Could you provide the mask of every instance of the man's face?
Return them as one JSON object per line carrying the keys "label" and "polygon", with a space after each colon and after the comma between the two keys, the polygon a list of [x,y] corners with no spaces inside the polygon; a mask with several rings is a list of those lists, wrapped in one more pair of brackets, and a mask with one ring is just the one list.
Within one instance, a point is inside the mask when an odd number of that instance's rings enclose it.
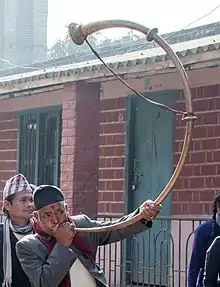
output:
{"label": "man's face", "polygon": [[32,192],[28,191],[23,191],[14,195],[14,197],[11,203],[9,201],[5,200],[4,206],[5,208],[8,212],[10,216],[10,218],[16,222],[23,221],[23,220],[26,221],[30,219],[32,217],[34,209]]}
{"label": "man's face", "polygon": [[68,218],[68,214],[67,209],[65,202],[59,202],[47,206],[34,213],[34,217],[36,218],[42,230],[47,234],[51,236],[55,236],[53,231],[54,227],[58,226],[65,222],[67,222]]}

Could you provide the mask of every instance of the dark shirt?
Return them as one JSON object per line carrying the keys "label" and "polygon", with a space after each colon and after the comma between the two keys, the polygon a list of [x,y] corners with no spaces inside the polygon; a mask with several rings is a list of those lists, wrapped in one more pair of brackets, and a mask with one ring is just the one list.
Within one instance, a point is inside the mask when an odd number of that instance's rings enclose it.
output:
{"label": "dark shirt", "polygon": [[[18,240],[17,239],[13,233],[14,232],[10,231],[11,248],[12,264],[12,287],[31,287],[31,283],[30,283],[28,278],[24,272],[17,257],[16,253],[15,246]],[[3,263],[3,224],[0,224],[0,284],[1,287],[4,280]]]}
{"label": "dark shirt", "polygon": [[[199,226],[197,228],[194,233],[194,239],[192,253],[190,262],[189,266],[188,277],[188,287],[202,287],[203,285],[204,268],[206,256],[206,253],[208,249],[212,242],[212,221],[210,220],[208,221],[203,223]],[[220,227],[215,222],[215,236],[220,236]]]}

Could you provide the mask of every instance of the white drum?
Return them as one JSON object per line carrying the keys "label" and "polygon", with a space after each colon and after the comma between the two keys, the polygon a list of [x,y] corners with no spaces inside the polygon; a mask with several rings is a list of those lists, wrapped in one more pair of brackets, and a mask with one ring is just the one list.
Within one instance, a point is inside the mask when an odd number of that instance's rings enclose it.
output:
{"label": "white drum", "polygon": [[70,270],[70,275],[71,287],[97,287],[96,282],[95,280],[84,266],[79,259],[77,259],[72,266]]}

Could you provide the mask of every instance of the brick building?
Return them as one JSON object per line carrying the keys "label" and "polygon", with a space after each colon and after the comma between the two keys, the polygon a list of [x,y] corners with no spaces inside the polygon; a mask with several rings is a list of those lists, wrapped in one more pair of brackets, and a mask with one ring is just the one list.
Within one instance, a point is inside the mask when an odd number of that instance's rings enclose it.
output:
{"label": "brick building", "polygon": [[[0,115],[1,123],[0,157],[1,183],[1,189],[6,179],[15,173],[21,166],[22,159],[26,159],[26,165],[22,167],[32,181],[39,184],[45,181],[35,166],[40,163],[36,155],[53,163],[57,167],[48,171],[54,173],[50,181],[60,185],[65,192],[70,206],[79,211],[85,208],[95,214],[100,213],[123,214],[126,210],[124,202],[127,194],[125,190],[129,183],[127,166],[130,161],[126,151],[129,145],[126,143],[131,135],[129,120],[132,121],[131,104],[130,98],[131,92],[120,83],[114,80],[110,73],[99,64],[91,62],[82,68],[73,65],[63,66],[59,68],[34,72],[2,78],[0,87],[1,99]],[[215,36],[173,45],[187,71],[192,87],[194,108],[198,115],[195,127],[188,161],[173,191],[172,202],[172,214],[210,214],[209,203],[212,199],[216,190],[220,188],[219,161],[219,128],[220,120],[219,116],[220,100],[218,76],[218,59],[219,55],[218,40],[219,36]],[[181,84],[178,74],[174,71],[172,63],[163,56],[160,49],[155,48],[153,57],[148,56],[148,50],[140,56],[141,52],[132,53],[121,57],[112,63],[115,70],[125,78],[140,92],[153,96],[157,99],[158,94],[175,94],[175,101],[170,104],[177,105],[184,109],[181,94]],[[24,110],[30,122],[33,113],[43,113],[55,109],[53,117],[57,119],[54,128],[55,135],[34,127],[36,134],[22,134],[22,117]],[[182,146],[184,131],[181,121],[177,119],[174,125],[173,144],[174,166],[178,159]],[[53,148],[54,153],[48,156],[39,151],[48,148],[39,144],[44,137],[46,137],[49,145],[51,137],[56,141]],[[50,121],[40,119],[39,127],[47,125]],[[40,140],[34,139],[34,145],[32,138],[39,136]],[[160,165],[164,162],[162,157]],[[30,153],[32,157],[30,162]]]}
{"label": "brick building", "polygon": [[[0,188],[3,188],[5,180],[19,170],[25,173],[29,180],[37,184],[52,183],[60,185],[65,193],[69,207],[76,212],[84,212],[93,217],[105,215],[117,216],[133,210],[144,200],[148,198],[155,199],[168,181],[181,151],[184,133],[184,126],[180,119],[169,112],[160,109],[132,95],[131,91],[119,82],[97,61],[64,66],[2,78],[0,81]],[[177,216],[191,217],[196,215],[200,217],[209,215],[211,211],[210,203],[213,199],[216,190],[220,189],[220,115],[220,80],[219,76],[220,44],[220,36],[212,36],[201,39],[173,45],[173,49],[177,52],[188,74],[192,89],[194,108],[198,116],[194,129],[189,156],[183,171],[174,188],[171,196],[167,198],[161,214],[168,217]],[[118,74],[128,81],[136,90],[163,103],[184,110],[181,81],[172,63],[157,47],[153,49],[129,54],[107,60]],[[159,225],[155,224],[155,229],[160,230]],[[174,233],[176,227],[172,226]]]}

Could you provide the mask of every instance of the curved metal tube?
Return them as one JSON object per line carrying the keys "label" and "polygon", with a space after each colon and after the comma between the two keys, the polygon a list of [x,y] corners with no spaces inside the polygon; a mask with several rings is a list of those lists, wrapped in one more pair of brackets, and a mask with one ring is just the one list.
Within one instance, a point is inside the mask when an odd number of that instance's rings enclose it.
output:
{"label": "curved metal tube", "polygon": [[[161,204],[166,198],[173,187],[181,172],[184,166],[187,155],[188,155],[192,131],[193,123],[196,118],[193,112],[192,99],[190,86],[188,78],[183,66],[178,57],[167,42],[163,38],[157,34],[157,29],[150,29],[144,26],[138,24],[134,22],[123,20],[109,20],[107,21],[99,21],[95,22],[85,25],[79,25],[72,23],[68,26],[69,35],[72,40],[75,44],[79,45],[83,44],[85,39],[91,34],[98,31],[105,29],[119,27],[127,28],[135,30],[141,32],[147,36],[147,40],[150,41],[154,40],[168,55],[173,62],[176,68],[180,75],[183,85],[186,109],[187,116],[183,119],[186,120],[186,129],[184,141],[182,151],[177,165],[174,172],[166,186],[159,196],[154,201],[157,205]],[[103,227],[93,228],[76,228],[75,231],[88,232],[104,232],[118,229],[129,226],[142,219],[141,214],[139,214],[130,219],[126,221],[111,225]]]}

